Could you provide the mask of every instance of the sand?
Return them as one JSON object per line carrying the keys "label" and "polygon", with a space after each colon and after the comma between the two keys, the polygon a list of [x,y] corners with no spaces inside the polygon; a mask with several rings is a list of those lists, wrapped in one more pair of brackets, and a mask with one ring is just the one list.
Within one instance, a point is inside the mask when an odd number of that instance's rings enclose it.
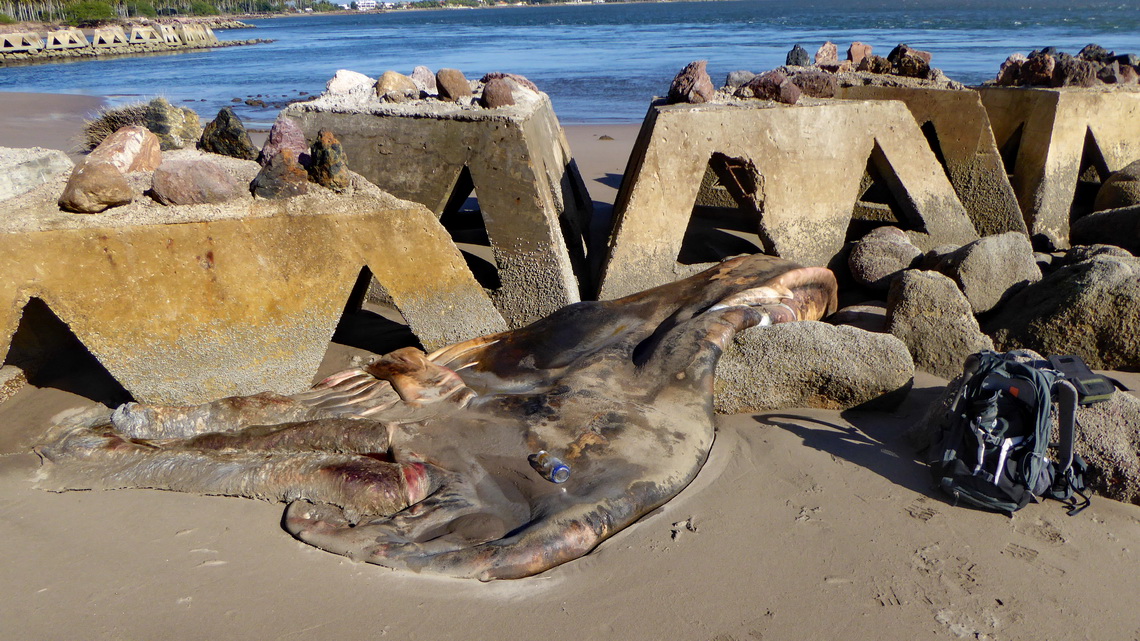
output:
{"label": "sand", "polygon": [[[946,382],[920,373],[910,398],[895,412],[839,412],[802,409],[722,417],[710,459],[694,483],[677,497],[583,558],[529,579],[490,583],[421,577],[352,562],[294,541],[279,526],[284,506],[255,501],[141,490],[52,494],[31,487],[39,461],[27,450],[57,412],[90,404],[73,382],[38,381],[0,405],[0,591],[0,639],[526,639],[549,638],[646,640],[855,639],[1140,639],[1134,601],[1140,590],[1140,508],[1099,498],[1077,517],[1068,517],[1056,501],[1028,507],[1011,518],[950,505],[932,487],[926,470],[899,437]],[[594,200],[606,211],[636,134],[636,125],[569,126],[567,134]],[[73,110],[42,132],[22,131],[28,144],[50,145],[84,107],[63,105]],[[11,118],[29,120],[10,94],[0,94],[0,133],[11,136]],[[352,351],[332,343],[324,371],[344,363]]]}

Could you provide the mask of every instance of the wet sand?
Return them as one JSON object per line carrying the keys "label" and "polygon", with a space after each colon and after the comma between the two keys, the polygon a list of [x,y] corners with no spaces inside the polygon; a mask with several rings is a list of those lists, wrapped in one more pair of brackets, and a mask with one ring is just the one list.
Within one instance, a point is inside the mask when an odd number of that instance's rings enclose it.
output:
{"label": "wet sand", "polygon": [[[54,382],[27,386],[0,407],[0,591],[0,639],[519,639],[552,638],[649,640],[944,639],[1140,639],[1133,601],[1140,590],[1140,507],[1097,498],[1089,510],[1070,518],[1056,501],[1029,507],[1011,518],[950,505],[932,488],[927,472],[899,435],[917,419],[945,381],[921,374],[909,399],[895,412],[839,412],[801,409],[722,417],[710,459],[695,481],[672,501],[578,560],[529,579],[488,584],[417,576],[353,562],[299,543],[281,529],[282,504],[144,490],[52,494],[32,488],[39,460],[27,450],[56,413],[93,402]],[[568,128],[568,137],[591,194],[604,207],[611,200],[638,127],[603,125]],[[47,100],[0,93],[0,145],[12,146],[16,121],[25,145],[55,146],[77,123],[83,105],[69,97]],[[353,351],[333,343],[323,370],[344,364]],[[44,104],[57,105],[68,114],[44,119]]]}

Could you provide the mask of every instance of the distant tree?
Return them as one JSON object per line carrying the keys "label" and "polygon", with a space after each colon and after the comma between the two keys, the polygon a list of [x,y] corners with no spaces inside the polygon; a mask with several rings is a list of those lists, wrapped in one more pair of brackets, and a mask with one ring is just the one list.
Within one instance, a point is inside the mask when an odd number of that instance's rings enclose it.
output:
{"label": "distant tree", "polygon": [[358,10],[360,8],[355,0],[350,3],[350,9],[354,10]]}
{"label": "distant tree", "polygon": [[142,16],[151,18],[156,17],[158,13],[154,5],[148,0],[135,0],[137,1],[127,3],[125,7],[128,17],[135,17]]}
{"label": "distant tree", "polygon": [[75,25],[95,24],[113,20],[118,18],[118,14],[110,4],[103,0],[81,0],[65,8],[65,13],[68,23]]}
{"label": "distant tree", "polygon": [[204,0],[193,0],[190,4],[188,13],[196,16],[217,15],[219,12],[216,6]]}
{"label": "distant tree", "polygon": [[18,21],[13,18],[5,13],[0,13],[0,24],[12,24]]}

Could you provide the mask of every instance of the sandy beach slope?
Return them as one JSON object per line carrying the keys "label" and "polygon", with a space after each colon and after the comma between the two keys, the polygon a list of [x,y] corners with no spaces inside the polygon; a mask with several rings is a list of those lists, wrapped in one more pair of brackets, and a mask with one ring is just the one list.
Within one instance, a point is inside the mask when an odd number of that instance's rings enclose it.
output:
{"label": "sandy beach slope", "polygon": [[[722,417],[710,459],[698,477],[681,495],[580,559],[531,579],[487,584],[416,576],[352,562],[294,541],[279,526],[284,506],[249,500],[141,490],[52,494],[32,488],[39,460],[27,451],[56,413],[93,402],[50,385],[26,387],[0,408],[0,639],[454,639],[791,640],[860,639],[1140,640],[1135,602],[1140,590],[1140,507],[1097,498],[1086,512],[1070,519],[1056,501],[1029,507],[1011,518],[949,505],[932,487],[926,470],[898,435],[919,417],[944,381],[921,374],[909,399],[894,412],[839,412],[801,409]],[[571,144],[595,201],[610,202],[638,127],[601,125],[567,128]],[[79,106],[36,131],[25,98],[0,93],[0,145],[12,146],[12,119],[23,119],[25,145],[49,146],[83,114]],[[349,352],[333,344],[323,369],[335,369]]]}

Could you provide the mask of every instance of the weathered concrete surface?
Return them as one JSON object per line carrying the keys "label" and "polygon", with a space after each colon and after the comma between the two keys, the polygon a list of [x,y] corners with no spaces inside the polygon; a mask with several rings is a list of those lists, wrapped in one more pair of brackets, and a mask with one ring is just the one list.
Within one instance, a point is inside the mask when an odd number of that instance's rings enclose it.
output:
{"label": "weathered concrete surface", "polygon": [[715,152],[755,168],[756,193],[744,195],[757,220],[757,230],[765,251],[807,265],[827,265],[840,259],[863,173],[869,158],[885,177],[907,220],[903,225],[914,243],[923,250],[944,244],[966,244],[978,236],[914,118],[902,103],[890,101],[823,101],[806,99],[794,108],[754,102],[722,104],[651,106],[633,151],[615,207],[614,224],[599,298],[615,298],[670,281],[705,268],[699,265],[680,265],[677,260],[692,209],[711,158]]}
{"label": "weathered concrete surface", "polygon": [[422,343],[429,349],[506,327],[435,216],[421,206],[385,194],[358,176],[354,195],[337,195],[319,188],[304,197],[271,201],[247,197],[227,204],[172,207],[137,201],[108,215],[76,216],[60,212],[53,204],[63,180],[0,204],[0,356],[7,353],[24,308],[32,297],[42,300],[120,383],[139,400],[158,403],[198,403],[219,397],[270,390],[291,394],[309,386],[362,268],[367,266],[385,288]]}
{"label": "weathered concrete surface", "polygon": [[372,95],[367,102],[349,103],[329,98],[291,105],[284,113],[298,122],[311,142],[321,128],[331,131],[340,139],[350,168],[396,196],[424,204],[438,215],[459,206],[474,187],[502,285],[491,296],[511,327],[523,326],[581,298],[581,285],[589,282],[585,260],[585,234],[593,207],[546,94],[531,94],[535,99],[509,107],[482,109],[468,105],[425,100],[394,104],[381,102]]}
{"label": "weathered concrete surface", "polygon": [[27,192],[37,186],[67,174],[73,169],[74,164],[64,152],[36,147],[23,149],[0,147],[0,164],[4,169],[0,174],[0,200],[11,198]]}
{"label": "weathered concrete surface", "polygon": [[1005,147],[1015,136],[1021,135],[1011,180],[1031,235],[1043,235],[1059,248],[1069,247],[1070,212],[1077,186],[1086,139],[1090,138],[1104,164],[1100,171],[1113,172],[1140,158],[1140,88],[1058,89],[987,87],[979,89],[998,147]]}
{"label": "weathered concrete surface", "polygon": [[930,88],[860,85],[838,87],[836,97],[845,99],[868,100],[900,100],[906,105],[921,127],[932,126],[943,158],[948,177],[980,236],[986,236],[1011,231],[1027,231],[1016,197],[1007,175],[990,126],[989,118],[976,91]]}

